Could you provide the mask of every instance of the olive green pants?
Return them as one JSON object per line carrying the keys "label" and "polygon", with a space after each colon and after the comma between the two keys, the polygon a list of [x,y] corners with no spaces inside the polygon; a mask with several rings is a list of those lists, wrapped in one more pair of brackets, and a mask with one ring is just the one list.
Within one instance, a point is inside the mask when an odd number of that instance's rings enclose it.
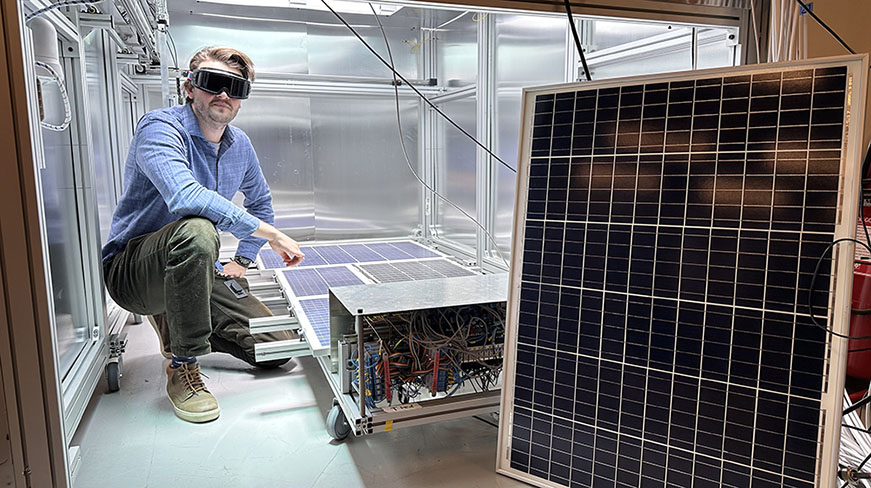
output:
{"label": "olive green pants", "polygon": [[[166,315],[172,354],[191,357],[204,355],[212,351],[228,353],[250,364],[262,367],[274,367],[284,363],[287,359],[256,363],[254,351],[255,341],[249,330],[249,318],[272,316],[268,308],[250,294],[247,279],[235,278],[248,294],[245,298],[237,298],[224,283],[229,279],[217,273],[214,263],[218,260],[219,240],[217,231],[212,221],[197,217],[186,217],[170,224],[155,232],[131,239],[123,250],[106,261],[103,266],[107,290],[115,302],[126,310],[143,315]],[[290,339],[290,333],[284,331],[259,335],[260,342]]]}

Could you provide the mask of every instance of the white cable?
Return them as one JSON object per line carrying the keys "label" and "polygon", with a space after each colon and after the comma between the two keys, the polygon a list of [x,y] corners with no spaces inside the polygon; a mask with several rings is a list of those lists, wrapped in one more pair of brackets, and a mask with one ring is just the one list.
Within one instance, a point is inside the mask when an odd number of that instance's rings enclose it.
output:
{"label": "white cable", "polygon": [[755,4],[755,0],[750,0],[751,11],[752,25],[753,32],[755,41],[755,48],[757,57],[756,62],[758,63],[762,63],[760,48],[759,35],[759,30],[757,24],[756,17]]}
{"label": "white cable", "polygon": [[105,0],[68,0],[56,3],[55,3],[29,14],[25,18],[25,23],[33,18],[55,9],[68,6],[79,5],[91,5],[103,2]]}
{"label": "white cable", "polygon": [[63,131],[68,127],[71,121],[71,109],[69,99],[65,86],[58,72],[50,65],[40,61],[36,61],[35,64],[40,67],[48,71],[52,76],[55,82],[58,86],[63,103],[65,116],[61,125],[56,125],[41,121],[40,124],[43,128],[58,132]]}
{"label": "white cable", "polygon": [[[405,144],[402,130],[400,112],[400,102],[398,90],[399,83],[396,73],[392,55],[387,38],[380,20],[375,12],[373,4],[369,3],[376,20],[381,28],[387,48],[394,79],[395,103],[397,122],[401,147],[406,162],[409,169],[416,179],[428,190],[450,205],[477,225],[487,236],[494,245],[494,248],[506,266],[510,271],[510,266],[508,261],[500,250],[497,242],[487,229],[472,216],[430,186],[418,175],[410,161]],[[484,263],[478,263],[480,267]]]}

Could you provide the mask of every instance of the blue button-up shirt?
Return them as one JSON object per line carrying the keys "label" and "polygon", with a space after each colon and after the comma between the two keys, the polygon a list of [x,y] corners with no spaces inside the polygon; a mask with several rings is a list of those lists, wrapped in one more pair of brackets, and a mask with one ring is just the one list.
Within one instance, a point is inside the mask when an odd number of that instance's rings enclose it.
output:
{"label": "blue button-up shirt", "polygon": [[[125,168],[125,191],[115,210],[108,240],[102,250],[103,261],[121,251],[132,238],[156,231],[184,216],[201,216],[215,223],[218,229],[228,231],[241,240],[236,254],[253,260],[265,240],[251,236],[261,221],[274,224],[271,194],[250,140],[242,130],[229,125],[225,130],[219,151],[204,137],[190,104],[150,111],[139,122],[129,150]],[[239,190],[244,194],[244,210],[230,201]]]}

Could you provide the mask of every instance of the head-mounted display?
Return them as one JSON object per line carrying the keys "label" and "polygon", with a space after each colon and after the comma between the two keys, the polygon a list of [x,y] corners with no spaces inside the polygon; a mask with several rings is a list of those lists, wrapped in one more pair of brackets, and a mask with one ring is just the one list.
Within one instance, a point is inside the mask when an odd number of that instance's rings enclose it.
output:
{"label": "head-mounted display", "polygon": [[208,93],[217,95],[222,92],[226,93],[228,97],[235,99],[247,99],[250,93],[251,85],[250,81],[240,76],[230,72],[212,68],[198,68],[189,73],[188,78],[191,82],[193,86]]}

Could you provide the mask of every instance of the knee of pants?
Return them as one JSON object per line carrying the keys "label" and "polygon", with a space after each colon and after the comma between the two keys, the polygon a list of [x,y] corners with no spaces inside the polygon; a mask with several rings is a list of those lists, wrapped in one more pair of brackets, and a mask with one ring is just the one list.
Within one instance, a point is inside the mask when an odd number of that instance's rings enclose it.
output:
{"label": "knee of pants", "polygon": [[179,246],[183,246],[186,254],[197,254],[206,256],[212,262],[217,260],[220,243],[219,237],[214,223],[207,219],[200,217],[188,217],[180,220],[176,230],[171,241],[174,247]]}

